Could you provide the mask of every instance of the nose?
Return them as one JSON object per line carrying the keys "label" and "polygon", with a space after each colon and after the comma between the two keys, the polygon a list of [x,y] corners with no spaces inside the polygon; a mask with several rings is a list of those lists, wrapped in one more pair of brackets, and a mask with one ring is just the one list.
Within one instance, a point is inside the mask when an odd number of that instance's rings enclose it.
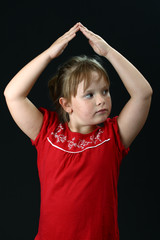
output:
{"label": "nose", "polygon": [[103,96],[99,94],[99,95],[96,96],[96,105],[98,106],[106,104],[105,103],[104,97]]}

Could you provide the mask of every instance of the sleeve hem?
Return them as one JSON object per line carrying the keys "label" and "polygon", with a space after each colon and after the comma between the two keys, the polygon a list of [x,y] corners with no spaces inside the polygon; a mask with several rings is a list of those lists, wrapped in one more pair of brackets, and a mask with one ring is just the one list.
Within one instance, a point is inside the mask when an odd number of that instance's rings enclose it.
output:
{"label": "sleeve hem", "polygon": [[117,146],[119,153],[121,153],[123,159],[126,155],[127,155],[130,149],[129,147],[127,148],[126,149],[122,142],[120,135],[118,124],[117,120],[118,116],[115,116],[115,117],[107,119],[107,123],[111,126],[112,126],[112,132],[113,130],[112,134],[114,134],[115,142]]}
{"label": "sleeve hem", "polygon": [[123,157],[128,154],[128,153],[130,150],[129,146],[128,148],[125,148],[125,147],[122,142],[120,135],[119,128],[117,120],[118,116],[116,116],[115,119],[116,121],[114,122],[116,122],[117,136],[119,142],[121,146],[122,150],[124,154],[124,156]]}
{"label": "sleeve hem", "polygon": [[44,108],[40,107],[39,109],[38,107],[39,111],[43,114],[43,122],[40,130],[35,140],[30,139],[33,146],[36,146],[40,137],[43,127],[46,121],[46,111],[48,111]]}

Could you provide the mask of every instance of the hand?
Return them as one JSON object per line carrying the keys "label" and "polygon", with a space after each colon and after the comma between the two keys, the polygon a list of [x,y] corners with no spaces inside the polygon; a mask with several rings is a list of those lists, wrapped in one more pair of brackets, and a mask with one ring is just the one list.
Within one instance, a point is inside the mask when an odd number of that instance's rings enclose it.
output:
{"label": "hand", "polygon": [[107,57],[107,55],[111,48],[111,46],[105,42],[106,41],[101,38],[101,37],[90,31],[80,23],[80,30],[84,35],[85,36],[89,39],[89,43],[93,49],[98,55],[102,56]]}
{"label": "hand", "polygon": [[80,27],[80,23],[76,23],[78,24],[75,24],[72,28],[59,38],[48,48],[48,52],[51,59],[58,57],[64,50],[67,46],[70,41],[76,36],[76,32],[79,31]]}

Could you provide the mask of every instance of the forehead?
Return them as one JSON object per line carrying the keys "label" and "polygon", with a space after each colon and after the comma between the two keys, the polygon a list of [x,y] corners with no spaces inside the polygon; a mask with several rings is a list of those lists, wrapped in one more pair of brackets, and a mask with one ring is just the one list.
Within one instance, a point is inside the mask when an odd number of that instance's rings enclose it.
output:
{"label": "forehead", "polygon": [[90,76],[90,80],[88,81],[87,82],[85,78],[82,82],[80,82],[78,86],[77,93],[79,92],[83,93],[89,90],[90,88],[91,90],[96,88],[96,89],[105,87],[109,88],[109,83],[107,79],[104,75],[99,73],[95,71],[92,71]]}

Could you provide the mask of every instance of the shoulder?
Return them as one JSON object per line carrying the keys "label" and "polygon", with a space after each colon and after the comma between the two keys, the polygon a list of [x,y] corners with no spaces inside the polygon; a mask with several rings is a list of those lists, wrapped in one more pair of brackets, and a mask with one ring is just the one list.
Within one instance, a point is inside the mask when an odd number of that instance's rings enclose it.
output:
{"label": "shoulder", "polygon": [[116,116],[112,118],[107,118],[107,119],[104,123],[104,127],[105,131],[110,137],[111,138],[114,140],[115,146],[121,153],[122,151],[125,156],[129,151],[129,148],[125,148],[125,147],[122,142],[119,129],[118,120],[118,116]]}
{"label": "shoulder", "polygon": [[117,123],[118,116],[116,116],[112,118],[107,118],[107,119],[104,123],[104,125],[105,129],[109,131],[116,130],[117,134],[119,129],[118,128],[118,121]]}
{"label": "shoulder", "polygon": [[40,107],[39,110],[43,115],[45,117],[50,117],[54,116],[58,118],[58,115],[55,111],[47,109],[43,107]]}
{"label": "shoulder", "polygon": [[51,124],[56,122],[58,125],[59,121],[57,112],[54,112],[56,111],[45,109],[47,108],[40,107],[39,110],[43,115],[43,125],[46,124]]}
{"label": "shoulder", "polygon": [[118,123],[117,119],[118,121],[118,116],[116,116],[112,118],[107,118],[107,119],[104,123],[104,125],[105,133],[111,137],[112,138],[120,140],[120,136],[119,131]]}
{"label": "shoulder", "polygon": [[51,130],[52,128],[52,130],[56,128],[59,123],[58,114],[54,111],[52,111],[42,107],[40,107],[39,110],[43,115],[43,122],[39,133],[36,139],[33,141],[32,142],[33,145],[37,145],[39,141],[40,142],[43,141]]}

